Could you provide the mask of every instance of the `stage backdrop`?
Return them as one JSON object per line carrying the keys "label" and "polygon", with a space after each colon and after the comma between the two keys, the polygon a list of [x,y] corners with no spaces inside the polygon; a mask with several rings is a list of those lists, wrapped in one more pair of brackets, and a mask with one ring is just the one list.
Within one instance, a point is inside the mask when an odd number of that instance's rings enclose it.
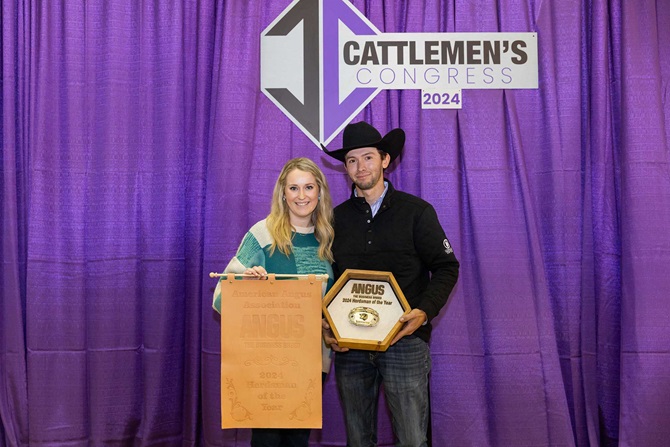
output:
{"label": "stage backdrop", "polygon": [[[272,188],[281,166],[290,157],[307,156],[325,170],[337,204],[346,198],[350,189],[342,166],[327,157],[259,91],[259,35],[288,4],[289,0],[167,1],[2,1],[2,121],[1,196],[2,280],[0,300],[0,446],[77,446],[100,445],[179,446],[239,446],[248,444],[249,431],[220,431],[219,316],[210,308],[214,282],[207,273],[224,269],[248,227],[268,213]],[[409,135],[403,156],[387,173],[395,186],[432,202],[461,263],[461,277],[450,302],[438,319],[432,341],[432,446],[662,446],[670,439],[670,301],[670,170],[668,166],[670,127],[670,3],[664,0],[357,1],[352,2],[383,32],[537,32],[539,49],[539,89],[512,91],[465,91],[462,111],[421,110],[419,91],[383,92],[359,115],[385,132],[400,125]],[[313,433],[313,445],[344,446],[342,415],[331,376],[324,394],[324,429]],[[393,445],[387,413],[380,415],[380,445]]]}

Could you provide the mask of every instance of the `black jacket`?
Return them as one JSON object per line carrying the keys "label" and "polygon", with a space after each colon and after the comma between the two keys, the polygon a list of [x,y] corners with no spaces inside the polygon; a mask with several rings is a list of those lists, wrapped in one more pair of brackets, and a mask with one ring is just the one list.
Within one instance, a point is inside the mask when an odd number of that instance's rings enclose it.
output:
{"label": "black jacket", "polygon": [[352,190],[352,197],[335,208],[335,237],[333,245],[334,264],[333,268],[336,280],[346,269],[376,270],[392,272],[410,306],[427,312],[428,324],[417,329],[414,334],[429,342],[431,330],[430,322],[445,304],[458,278],[459,264],[440,224],[434,208],[427,202],[415,196],[394,189],[388,180],[388,190],[376,215],[373,219],[371,209],[363,197],[355,197]]}

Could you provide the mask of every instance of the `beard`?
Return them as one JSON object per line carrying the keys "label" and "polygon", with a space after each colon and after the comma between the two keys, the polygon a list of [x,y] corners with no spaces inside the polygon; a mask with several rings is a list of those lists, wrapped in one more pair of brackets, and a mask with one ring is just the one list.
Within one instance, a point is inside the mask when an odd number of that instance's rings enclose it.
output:
{"label": "beard", "polygon": [[360,181],[354,180],[353,182],[357,188],[361,190],[361,191],[365,191],[371,189],[376,186],[379,181],[381,177],[381,173],[372,173],[367,181]]}

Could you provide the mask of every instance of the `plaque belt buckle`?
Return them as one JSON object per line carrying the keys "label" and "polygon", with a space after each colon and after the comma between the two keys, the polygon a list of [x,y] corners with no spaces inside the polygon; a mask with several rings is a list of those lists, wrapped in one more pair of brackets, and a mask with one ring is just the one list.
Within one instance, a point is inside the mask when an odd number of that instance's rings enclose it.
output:
{"label": "plaque belt buckle", "polygon": [[379,315],[377,311],[371,308],[367,307],[357,307],[352,309],[349,313],[348,318],[351,323],[357,326],[364,326],[369,327],[377,325],[380,319]]}

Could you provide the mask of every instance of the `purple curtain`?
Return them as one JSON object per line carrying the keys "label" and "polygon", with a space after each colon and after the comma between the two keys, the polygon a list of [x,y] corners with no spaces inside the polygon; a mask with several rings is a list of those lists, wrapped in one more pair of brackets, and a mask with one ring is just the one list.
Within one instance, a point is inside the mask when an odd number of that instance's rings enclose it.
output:
{"label": "purple curtain", "polygon": [[[259,33],[290,4],[289,0],[149,1],[2,1],[1,209],[2,283],[0,290],[0,446],[64,446],[112,445],[247,446],[249,430],[220,430],[219,317],[210,307],[214,282],[207,273],[223,269],[248,227],[268,213],[272,188],[283,162],[295,156],[309,156],[325,170],[337,204],[348,196],[349,186],[342,167],[326,156],[259,91]],[[382,92],[359,116],[385,131],[400,125],[409,135],[402,160],[387,173],[394,185],[433,203],[461,263],[461,277],[452,298],[437,320],[431,345],[433,364],[431,395],[433,446],[664,446],[670,438],[670,274],[670,34],[670,3],[665,0],[544,0],[430,0],[354,1],[354,5],[384,32],[538,32],[540,87],[536,90],[464,90],[463,110],[421,110],[418,91]],[[324,391],[324,428],[311,436],[314,446],[344,446],[343,418],[331,375]],[[394,445],[387,412],[380,412],[380,446]]]}

